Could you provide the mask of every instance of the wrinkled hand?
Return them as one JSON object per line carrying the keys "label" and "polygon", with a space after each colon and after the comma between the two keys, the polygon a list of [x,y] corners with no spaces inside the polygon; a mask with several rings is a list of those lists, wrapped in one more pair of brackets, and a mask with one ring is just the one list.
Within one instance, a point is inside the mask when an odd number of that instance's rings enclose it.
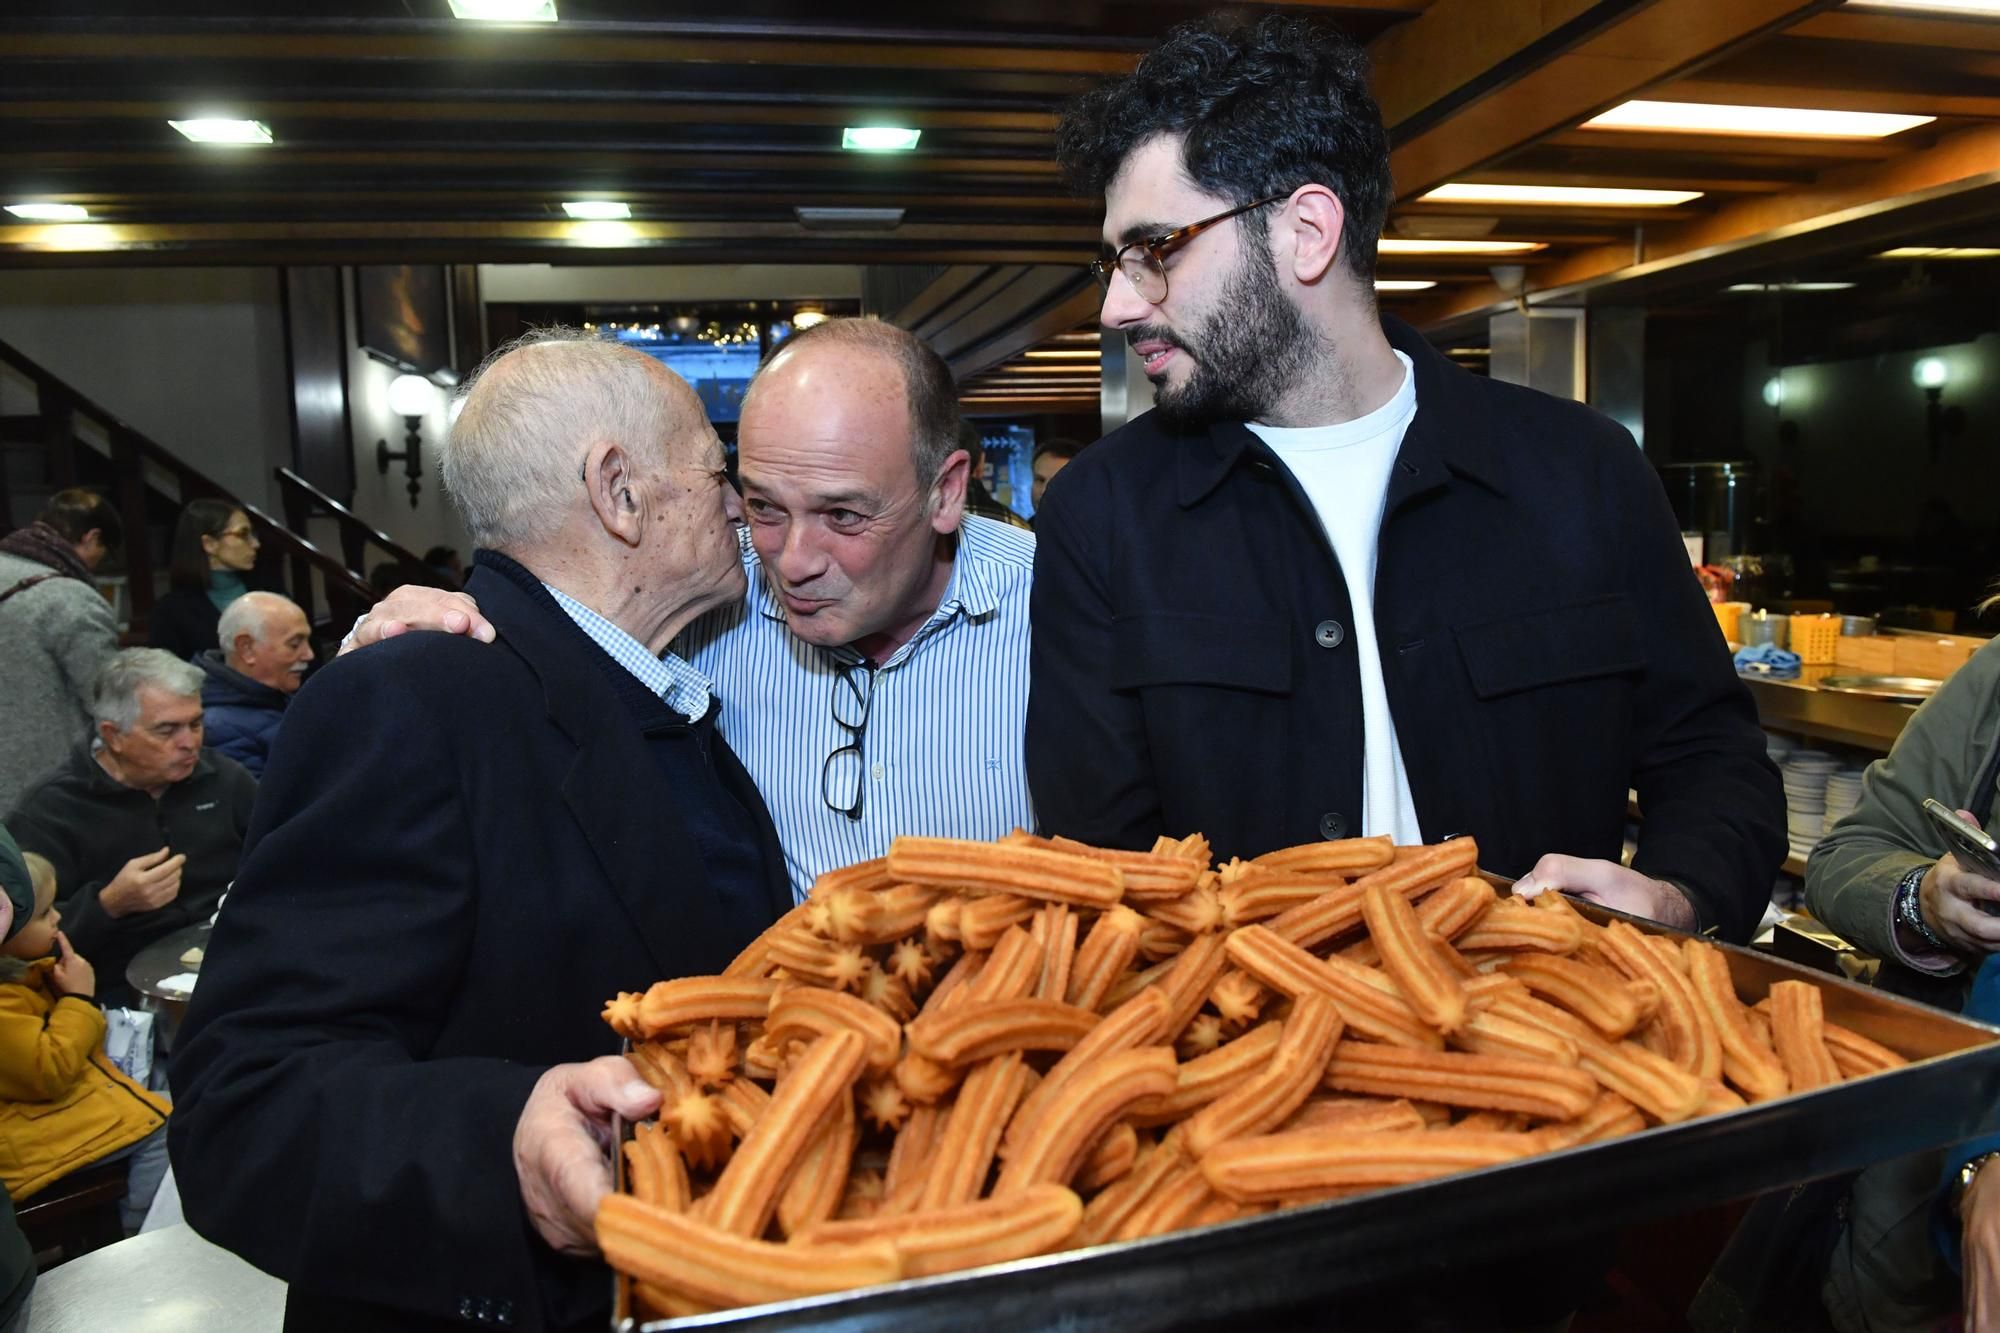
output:
{"label": "wrinkled hand", "polygon": [[57,961],[49,972],[49,981],[58,994],[93,997],[96,989],[95,971],[91,964],[76,953],[65,935],[59,930],[56,934]]}
{"label": "wrinkled hand", "polygon": [[186,854],[170,855],[170,848],[162,847],[158,851],[133,858],[127,862],[109,884],[99,891],[99,903],[108,915],[117,918],[158,909],[178,897]]}
{"label": "wrinkled hand", "polygon": [[[1927,923],[1957,951],[1978,956],[2000,951],[2000,916],[1990,915],[1979,906],[1982,901],[2000,903],[2000,884],[1962,865],[1953,854],[1946,854],[1928,871],[1919,889],[1919,903]],[[1961,810],[1958,814],[1977,825],[1978,821],[1969,812]]]}
{"label": "wrinkled hand", "polygon": [[552,1066],[537,1082],[523,1110],[514,1135],[513,1156],[525,1206],[538,1233],[557,1252],[585,1257],[597,1254],[592,1222],[598,1204],[614,1183],[606,1155],[611,1149],[611,1120],[614,1113],[632,1121],[656,1111],[661,1095],[641,1080],[623,1056],[605,1056],[586,1063]]}
{"label": "wrinkled hand", "polygon": [[1559,890],[1626,914],[1653,920],[1685,932],[1693,932],[1698,924],[1693,905],[1675,885],[1656,880],[1611,861],[1550,854],[1542,857],[1527,875],[1518,880],[1512,890],[1516,897],[1531,898],[1546,890]]}
{"label": "wrinkled hand", "polygon": [[2000,1326],[2000,1172],[1983,1168],[1976,1173],[1961,1202],[1963,1327],[1967,1330],[1986,1330]]}
{"label": "wrinkled hand", "polygon": [[412,630],[429,630],[469,636],[488,644],[496,638],[495,627],[480,614],[476,601],[465,593],[417,585],[405,585],[395,589],[358,621],[340,648],[338,656]]}

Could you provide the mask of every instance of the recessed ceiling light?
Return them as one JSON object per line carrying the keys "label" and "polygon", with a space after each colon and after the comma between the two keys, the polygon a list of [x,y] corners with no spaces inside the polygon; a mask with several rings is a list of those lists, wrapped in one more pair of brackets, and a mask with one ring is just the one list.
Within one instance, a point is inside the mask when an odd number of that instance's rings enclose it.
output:
{"label": "recessed ceiling light", "polygon": [[1377,243],[1378,253],[1390,254],[1465,255],[1515,254],[1546,249],[1546,243],[1530,241],[1381,238]]}
{"label": "recessed ceiling light", "polygon": [[1730,285],[1725,290],[1732,293],[1768,293],[1827,292],[1849,290],[1858,285],[1850,282],[1813,281],[1792,282],[1742,283]]}
{"label": "recessed ceiling light", "polygon": [[825,311],[815,308],[802,308],[795,313],[791,321],[795,329],[804,330],[825,322],[829,318]]}
{"label": "recessed ceiling light", "polygon": [[583,220],[566,224],[568,241],[581,245],[599,247],[616,247],[634,244],[639,238],[639,231],[632,223],[615,220]]}
{"label": "recessed ceiling light", "polygon": [[192,142],[207,144],[230,145],[259,145],[273,143],[269,127],[259,121],[213,117],[205,117],[183,120],[170,120],[169,125]]}
{"label": "recessed ceiling light", "polygon": [[574,200],[564,202],[562,208],[569,218],[587,220],[625,220],[631,217],[630,205],[622,202],[601,200]]}
{"label": "recessed ceiling light", "polygon": [[1941,16],[1954,16],[1984,18],[2000,18],[2000,0],[1850,0],[1849,8],[1925,13]]}
{"label": "recessed ceiling light", "polygon": [[1582,124],[1584,129],[1653,130],[1722,135],[1864,139],[1885,137],[1935,120],[1934,116],[1760,106],[1639,100],[1624,103]]}
{"label": "recessed ceiling light", "polygon": [[1524,185],[1469,182],[1455,182],[1440,186],[1420,197],[1419,202],[1633,207],[1662,207],[1680,204],[1701,197],[1701,191],[1636,188]]}
{"label": "recessed ceiling light", "polygon": [[554,0],[449,0],[450,10],[456,19],[511,22],[554,22],[558,18]]}
{"label": "recessed ceiling light", "polygon": [[842,149],[853,151],[878,152],[908,151],[917,148],[921,132],[915,129],[887,126],[844,127],[842,139]]}
{"label": "recessed ceiling light", "polygon": [[1434,288],[1437,284],[1435,280],[1415,280],[1377,279],[1374,283],[1375,290],[1379,292],[1413,292]]}
{"label": "recessed ceiling light", "polygon": [[6,211],[18,218],[29,221],[48,222],[78,222],[87,220],[90,214],[84,206],[74,204],[41,202],[25,202],[6,206]]}
{"label": "recessed ceiling light", "polygon": [[2000,248],[1972,247],[1932,247],[1910,246],[1890,249],[1873,256],[1879,259],[1902,260],[1990,259],[2000,256]]}

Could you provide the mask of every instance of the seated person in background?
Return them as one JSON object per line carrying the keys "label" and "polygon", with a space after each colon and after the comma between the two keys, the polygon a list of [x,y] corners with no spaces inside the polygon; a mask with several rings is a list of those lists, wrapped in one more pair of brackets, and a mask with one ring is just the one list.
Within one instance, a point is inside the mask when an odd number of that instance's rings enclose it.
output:
{"label": "seated person in background", "polygon": [[10,806],[42,775],[56,766],[89,730],[90,696],[98,671],[119,645],[114,612],[93,582],[93,572],[108,553],[122,544],[122,525],[114,508],[96,492],[72,488],[55,494],[35,522],[0,539],[0,681],[6,685],[0,720],[0,811]]}
{"label": "seated person in background", "polygon": [[254,571],[260,544],[248,514],[223,499],[203,498],[188,503],[177,520],[170,556],[170,590],[154,602],[147,624],[150,644],[186,661],[216,645],[220,613],[249,589],[244,576]]}
{"label": "seated person in background", "polygon": [[745,583],[719,441],[688,385],[645,354],[585,335],[554,332],[503,348],[470,383],[440,462],[442,480],[479,547],[468,590],[499,632],[493,645],[444,634],[411,634],[329,664],[294,701],[264,777],[243,868],[215,933],[174,1054],[172,1154],[186,1220],[199,1232],[289,1283],[286,1328],[605,1327],[611,1280],[595,1256],[591,1218],[612,1182],[604,1151],[612,1115],[650,1115],[659,1096],[638,1079],[600,1015],[607,999],[669,977],[714,973],[792,904],[772,823],[749,778],[714,728],[718,707],[707,679],[664,649],[701,612],[742,599]]}
{"label": "seated person in background", "polygon": [[47,861],[31,854],[23,858],[0,832],[0,879],[26,870],[34,891],[30,909],[16,913],[0,949],[0,1146],[0,1179],[12,1199],[24,1200],[80,1169],[105,1161],[129,1159],[126,1193],[119,1207],[125,1233],[137,1233],[166,1169],[166,1101],[138,1086],[115,1067],[105,1052],[106,1017],[95,1001],[96,973],[61,933],[54,871]]}
{"label": "seated person in background", "polygon": [[1075,440],[1057,437],[1043,441],[1037,445],[1033,457],[1032,503],[1035,509],[1039,511],[1048,482],[1076,457],[1082,446]]}
{"label": "seated person in background", "polygon": [[207,744],[260,776],[291,697],[296,693],[314,656],[307,619],[298,605],[280,594],[250,591],[223,611],[219,626],[220,647],[207,650],[195,659],[195,665],[208,676],[201,695]]}
{"label": "seated person in background", "polygon": [[[2000,773],[2000,640],[1984,647],[1911,717],[1888,756],[1871,765],[1864,776],[1862,801],[1816,847],[1807,867],[1806,902],[1809,912],[1865,953],[1941,978],[1959,978],[1969,1017],[2000,1023],[2000,915],[1988,915],[1987,904],[2000,905],[2000,881],[1960,861],[1922,803],[1932,797],[1989,829],[1996,826],[1995,785]],[[2000,1173],[1985,1167],[2000,1140],[1988,1138],[1933,1153],[1877,1164],[1857,1178],[1847,1211],[1847,1226],[1836,1244],[1824,1294],[1828,1312],[1839,1329],[1897,1330],[1935,1327],[1963,1301],[1966,1329],[2000,1327]],[[1961,1169],[1971,1165],[1969,1185],[1961,1189]],[[1962,1253],[1962,1282],[1951,1273]]]}
{"label": "seated person in background", "polygon": [[52,861],[63,895],[59,905],[69,923],[69,936],[102,970],[101,1000],[124,1004],[130,993],[125,980],[127,964],[145,944],[209,917],[234,877],[256,790],[256,780],[236,761],[203,748],[202,671],[157,648],[118,651],[99,675],[93,702],[97,736],[76,746],[67,762],[25,798],[4,821],[24,848]]}

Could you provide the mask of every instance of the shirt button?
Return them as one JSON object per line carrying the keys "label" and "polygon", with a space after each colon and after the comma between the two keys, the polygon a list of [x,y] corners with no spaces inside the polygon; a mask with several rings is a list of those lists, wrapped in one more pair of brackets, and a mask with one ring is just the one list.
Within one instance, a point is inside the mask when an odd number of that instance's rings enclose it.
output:
{"label": "shirt button", "polygon": [[1329,649],[1336,648],[1344,642],[1345,634],[1343,626],[1335,620],[1329,619],[1319,623],[1314,632],[1315,639],[1319,646]]}
{"label": "shirt button", "polygon": [[1319,829],[1324,839],[1331,840],[1338,840],[1346,837],[1347,823],[1342,815],[1335,813],[1326,813],[1320,818]]}
{"label": "shirt button", "polygon": [[871,775],[874,780],[879,781],[883,780],[885,773],[885,769],[883,764],[876,762],[871,769]]}

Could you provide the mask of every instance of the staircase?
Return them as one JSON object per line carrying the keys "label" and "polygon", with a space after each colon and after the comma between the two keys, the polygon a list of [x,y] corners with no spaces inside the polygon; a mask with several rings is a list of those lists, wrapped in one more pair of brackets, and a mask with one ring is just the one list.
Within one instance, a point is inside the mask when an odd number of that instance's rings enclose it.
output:
{"label": "staircase", "polygon": [[[164,585],[173,528],[182,506],[206,496],[225,499],[249,517],[262,544],[252,586],[283,588],[317,629],[336,638],[377,599],[364,576],[370,549],[381,553],[397,568],[400,582],[440,583],[419,558],[287,468],[276,470],[286,513],[283,523],[235,495],[8,344],[0,340],[0,399],[9,409],[0,419],[0,532],[29,523],[58,489],[86,485],[106,495],[117,508],[126,531],[125,546],[98,573],[107,583],[123,575],[129,595],[128,642],[143,643],[150,609]],[[331,522],[337,530],[337,556],[304,535],[314,522]]]}

